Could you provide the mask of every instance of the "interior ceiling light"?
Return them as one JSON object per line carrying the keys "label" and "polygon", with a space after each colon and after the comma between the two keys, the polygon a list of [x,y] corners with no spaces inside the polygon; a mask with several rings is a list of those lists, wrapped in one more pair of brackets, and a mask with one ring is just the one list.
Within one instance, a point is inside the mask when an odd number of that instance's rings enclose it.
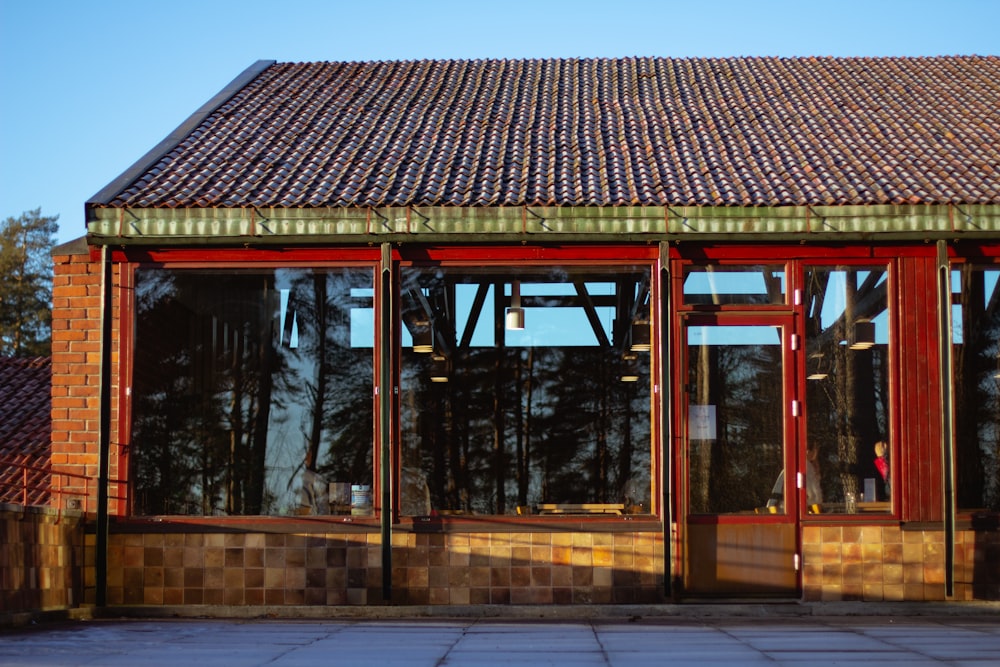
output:
{"label": "interior ceiling light", "polygon": [[875,343],[875,326],[874,322],[862,320],[855,323],[853,333],[850,349],[857,350],[864,350],[872,348]]}
{"label": "interior ceiling light", "polygon": [[807,368],[809,373],[806,377],[807,380],[819,380],[826,379],[828,375],[824,368],[824,354],[820,352],[809,355],[808,364]]}
{"label": "interior ceiling light", "polygon": [[413,352],[429,354],[433,351],[433,330],[430,322],[422,321],[414,323],[412,332],[413,344]]}
{"label": "interior ceiling light", "polygon": [[524,330],[525,324],[524,311],[521,306],[520,287],[520,282],[516,280],[512,282],[511,305],[506,312],[506,329],[511,330]]}
{"label": "interior ceiling light", "polygon": [[619,380],[622,382],[637,382],[639,378],[637,356],[633,354],[627,354],[623,356],[623,370]]}
{"label": "interior ceiling light", "polygon": [[444,356],[434,355],[431,362],[430,377],[431,382],[436,383],[445,383],[449,381],[448,366],[447,360]]}
{"label": "interior ceiling light", "polygon": [[632,323],[631,330],[631,350],[637,352],[649,352],[651,349],[651,339],[650,322],[640,320]]}

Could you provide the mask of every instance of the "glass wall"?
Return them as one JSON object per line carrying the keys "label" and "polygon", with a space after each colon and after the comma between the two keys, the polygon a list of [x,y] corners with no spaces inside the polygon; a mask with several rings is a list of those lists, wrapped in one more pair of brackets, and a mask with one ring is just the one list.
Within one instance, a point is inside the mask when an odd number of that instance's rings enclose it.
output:
{"label": "glass wall", "polygon": [[373,270],[369,268],[226,270],[180,270],[140,267],[135,274],[135,318],[133,371],[131,460],[135,514],[244,515],[307,514],[352,511],[344,499],[352,485],[371,487],[373,476]]}
{"label": "glass wall", "polygon": [[650,270],[648,266],[446,267],[404,267],[401,272],[402,321],[401,418],[402,451],[401,510],[404,515],[473,514],[643,513],[651,511],[651,453]]}
{"label": "glass wall", "polygon": [[955,417],[956,469],[956,496],[958,508],[962,510],[1000,510],[1000,284],[1000,267],[966,264],[952,271],[953,369]]}
{"label": "glass wall", "polygon": [[810,477],[820,481],[808,500],[811,511],[829,513],[891,512],[893,465],[890,438],[889,356],[890,328],[887,266],[807,266],[804,273],[805,287],[807,450]]}
{"label": "glass wall", "polygon": [[758,306],[781,305],[786,303],[785,265],[727,265],[717,264],[703,265],[693,264],[684,266],[683,285],[683,304],[687,306],[711,306],[716,307],[730,305]]}

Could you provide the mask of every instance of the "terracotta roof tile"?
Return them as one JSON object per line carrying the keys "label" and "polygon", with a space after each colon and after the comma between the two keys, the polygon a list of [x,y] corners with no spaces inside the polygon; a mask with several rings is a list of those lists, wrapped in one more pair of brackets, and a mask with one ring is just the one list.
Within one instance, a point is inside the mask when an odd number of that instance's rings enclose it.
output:
{"label": "terracotta roof tile", "polygon": [[31,467],[28,474],[29,504],[41,505],[48,502],[48,488],[51,445],[51,363],[48,358],[18,358],[0,357],[0,503],[21,503],[23,499],[20,492],[23,487],[23,469],[10,464],[18,464]]}
{"label": "terracotta roof tile", "polygon": [[790,58],[667,59],[661,58],[436,61],[273,64],[221,105],[158,162],[121,191],[96,205],[143,207],[283,207],[421,205],[485,206],[506,205],[761,205],[955,203],[1000,203],[1000,56],[916,58]]}

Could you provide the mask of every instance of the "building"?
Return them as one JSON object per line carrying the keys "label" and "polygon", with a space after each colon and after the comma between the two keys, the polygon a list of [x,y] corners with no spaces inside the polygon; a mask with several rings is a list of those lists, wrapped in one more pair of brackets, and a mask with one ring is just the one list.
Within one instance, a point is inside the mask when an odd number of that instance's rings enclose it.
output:
{"label": "building", "polygon": [[652,603],[686,599],[923,600],[1000,599],[998,343],[1000,332],[1000,58],[971,56],[926,58],[652,58],[255,64],[87,204],[87,237],[57,252],[53,346],[53,469],[96,479],[84,509],[96,514],[95,565],[87,598],[100,604],[227,605]]}

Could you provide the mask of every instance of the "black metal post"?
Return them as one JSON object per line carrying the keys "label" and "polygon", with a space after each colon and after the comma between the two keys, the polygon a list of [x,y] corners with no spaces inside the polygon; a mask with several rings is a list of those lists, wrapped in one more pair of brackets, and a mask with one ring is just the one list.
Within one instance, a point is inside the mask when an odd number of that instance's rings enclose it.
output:
{"label": "black metal post", "polygon": [[97,607],[104,607],[107,603],[108,542],[109,524],[109,483],[111,424],[111,357],[112,335],[113,297],[112,285],[113,275],[108,246],[101,246],[101,259],[102,267],[100,320],[101,324],[100,344],[99,433],[99,448],[95,558],[95,583],[96,589],[95,602]]}
{"label": "black metal post", "polygon": [[392,501],[391,434],[392,412],[394,405],[392,383],[393,334],[394,322],[391,244],[383,242],[380,272],[380,324],[378,333],[379,365],[378,390],[379,394],[380,472],[381,507],[380,511],[383,603],[390,603],[392,598]]}
{"label": "black metal post", "polygon": [[659,310],[659,339],[654,347],[658,352],[661,371],[656,380],[660,410],[660,448],[662,479],[662,500],[664,567],[664,593],[669,599],[675,594],[673,564],[674,535],[673,528],[674,515],[673,508],[673,468],[672,461],[673,439],[672,380],[673,374],[671,360],[673,333],[673,320],[671,316],[669,242],[660,242],[659,247],[659,275],[657,297],[653,307]]}
{"label": "black metal post", "polygon": [[943,510],[945,553],[945,593],[948,598],[954,595],[955,508],[956,504],[954,482],[954,420],[952,390],[953,366],[950,268],[946,241],[940,239],[937,243],[937,271],[939,339],[939,369],[943,497]]}

